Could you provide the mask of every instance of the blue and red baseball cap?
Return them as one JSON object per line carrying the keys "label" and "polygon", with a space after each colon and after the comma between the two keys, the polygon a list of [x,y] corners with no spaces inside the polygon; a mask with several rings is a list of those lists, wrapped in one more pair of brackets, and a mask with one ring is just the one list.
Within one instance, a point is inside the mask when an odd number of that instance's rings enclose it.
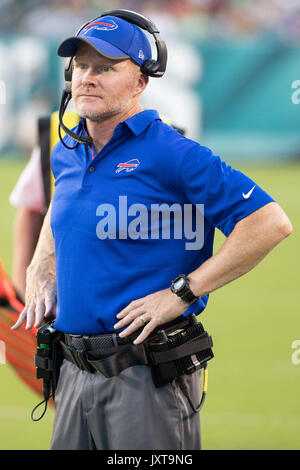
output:
{"label": "blue and red baseball cap", "polygon": [[97,18],[83,28],[77,36],[71,37],[63,41],[58,48],[58,55],[62,57],[71,57],[75,55],[79,45],[85,43],[91,46],[102,55],[111,59],[116,60],[131,58],[140,66],[148,59],[152,57],[151,47],[147,36],[135,25],[117,17],[111,16],[106,16]]}

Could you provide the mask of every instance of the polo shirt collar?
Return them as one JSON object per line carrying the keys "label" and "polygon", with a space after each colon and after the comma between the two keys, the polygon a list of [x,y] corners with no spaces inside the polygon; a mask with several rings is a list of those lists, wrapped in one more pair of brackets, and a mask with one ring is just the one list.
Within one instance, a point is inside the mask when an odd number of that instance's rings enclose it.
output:
{"label": "polo shirt collar", "polygon": [[124,121],[124,124],[137,136],[143,132],[153,121],[158,119],[159,120],[161,119],[157,111],[155,110],[144,110],[128,119]]}

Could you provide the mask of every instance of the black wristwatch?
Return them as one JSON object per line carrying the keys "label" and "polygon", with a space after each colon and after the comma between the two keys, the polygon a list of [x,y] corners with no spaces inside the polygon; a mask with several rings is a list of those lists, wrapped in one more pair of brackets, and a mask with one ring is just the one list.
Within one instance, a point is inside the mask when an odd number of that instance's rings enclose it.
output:
{"label": "black wristwatch", "polygon": [[180,274],[176,279],[172,281],[171,286],[171,291],[177,295],[184,301],[189,304],[191,304],[195,302],[200,298],[196,296],[195,296],[191,290],[189,286],[190,280],[185,274]]}

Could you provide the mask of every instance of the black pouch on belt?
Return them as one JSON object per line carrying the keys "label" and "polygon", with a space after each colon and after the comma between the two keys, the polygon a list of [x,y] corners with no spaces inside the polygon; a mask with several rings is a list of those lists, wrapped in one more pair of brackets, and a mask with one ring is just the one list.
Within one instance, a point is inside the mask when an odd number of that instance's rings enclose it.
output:
{"label": "black pouch on belt", "polygon": [[[39,379],[43,379],[43,392],[44,400],[32,409],[31,418],[34,421],[39,421],[44,415],[47,409],[47,404],[50,397],[54,399],[55,391],[58,382],[60,369],[63,358],[60,346],[59,341],[62,336],[62,333],[53,327],[53,322],[47,323],[40,328],[37,333],[37,352],[35,356],[36,376]],[[45,402],[45,407],[43,412],[38,419],[34,417],[36,409]]]}
{"label": "black pouch on belt", "polygon": [[52,391],[52,396],[54,399],[55,389],[56,389],[59,377],[60,367],[63,359],[59,342],[62,336],[62,333],[54,328],[52,322],[44,325],[37,331],[37,352],[35,356],[36,373],[37,379],[43,379],[43,392],[46,402],[49,398]]}
{"label": "black pouch on belt", "polygon": [[145,350],[144,345],[125,344],[115,347],[109,348],[100,352],[94,353],[90,351],[88,354],[88,361],[96,370],[100,372],[106,377],[112,377],[118,374],[125,369],[137,365],[148,365],[148,361]]}
{"label": "black pouch on belt", "polygon": [[199,322],[194,314],[189,315],[189,321],[188,325],[181,328],[178,328],[169,333],[164,330],[160,330],[155,338],[148,343],[148,353],[151,369],[153,381],[156,387],[162,386],[170,382],[175,378],[187,374],[191,374],[197,370],[206,367],[208,360],[212,359],[214,355],[211,349],[213,345],[212,339],[204,329],[203,325]]}

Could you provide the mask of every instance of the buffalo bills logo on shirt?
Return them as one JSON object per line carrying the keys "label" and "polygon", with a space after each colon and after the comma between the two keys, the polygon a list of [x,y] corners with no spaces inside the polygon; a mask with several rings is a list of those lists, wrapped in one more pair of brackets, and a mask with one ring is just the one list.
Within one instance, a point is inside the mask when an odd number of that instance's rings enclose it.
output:
{"label": "buffalo bills logo on shirt", "polygon": [[94,22],[86,26],[86,27],[84,30],[83,34],[85,34],[90,31],[90,28],[97,29],[97,30],[110,31],[114,30],[118,28],[118,24],[113,20],[108,20],[110,21],[106,21],[100,22],[102,21],[96,22]]}
{"label": "buffalo bills logo on shirt", "polygon": [[123,163],[123,162],[118,164],[116,169],[115,172],[117,174],[123,171],[124,171],[127,173],[134,171],[140,164],[140,161],[136,158]]}

